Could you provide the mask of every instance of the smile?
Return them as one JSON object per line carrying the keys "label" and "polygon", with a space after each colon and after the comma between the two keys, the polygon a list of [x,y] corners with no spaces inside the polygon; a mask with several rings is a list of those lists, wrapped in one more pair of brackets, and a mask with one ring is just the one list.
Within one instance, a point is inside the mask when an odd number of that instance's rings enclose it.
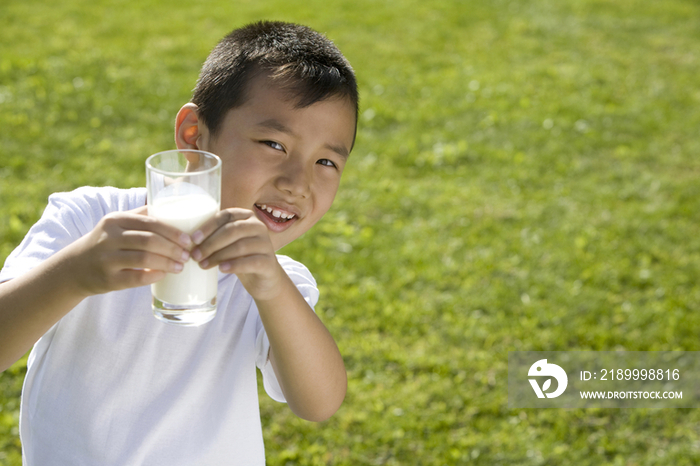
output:
{"label": "smile", "polygon": [[294,218],[295,214],[281,210],[277,208],[270,207],[264,204],[259,204],[261,205],[256,204],[255,206],[262,211],[266,212],[274,218],[272,219],[276,222],[282,223],[290,220]]}

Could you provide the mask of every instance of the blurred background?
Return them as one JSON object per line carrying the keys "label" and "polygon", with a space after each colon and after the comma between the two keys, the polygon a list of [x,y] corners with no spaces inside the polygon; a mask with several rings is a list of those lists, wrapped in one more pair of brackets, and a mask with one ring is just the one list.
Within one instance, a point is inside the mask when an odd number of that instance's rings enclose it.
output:
{"label": "blurred background", "polygon": [[[263,18],[299,22],[328,35],[346,55],[357,72],[362,97],[358,138],[334,206],[316,228],[281,252],[306,264],[319,282],[322,297],[317,310],[341,348],[350,379],[346,402],[331,420],[318,424],[303,421],[259,390],[269,465],[690,465],[700,463],[700,416],[696,409],[508,409],[507,364],[509,351],[550,350],[697,351],[700,324],[699,141],[700,113],[700,4],[693,0],[567,0],[319,1],[258,1],[66,0],[59,2],[4,0],[0,6],[0,259],[4,260],[42,213],[50,193],[87,185],[144,186],[144,161],[151,153],[172,148],[175,112],[189,100],[201,63],[218,40],[234,28]],[[17,421],[26,357],[0,376],[0,465],[21,465]]]}

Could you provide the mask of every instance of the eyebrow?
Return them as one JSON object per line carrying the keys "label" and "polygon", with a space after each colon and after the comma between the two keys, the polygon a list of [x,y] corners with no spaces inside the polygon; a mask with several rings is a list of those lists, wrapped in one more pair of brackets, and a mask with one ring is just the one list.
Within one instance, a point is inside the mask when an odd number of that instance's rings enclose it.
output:
{"label": "eyebrow", "polygon": [[[268,119],[256,124],[257,127],[265,128],[273,130],[284,133],[291,136],[295,136],[295,133],[288,127],[281,122],[277,120],[272,118],[273,119]],[[347,160],[349,156],[349,152],[347,148],[343,145],[335,145],[327,143],[323,147],[334,152],[340,156],[345,160]]]}
{"label": "eyebrow", "polygon": [[293,131],[282,123],[277,120],[273,119],[268,119],[256,124],[256,126],[264,128],[270,129],[284,133],[290,135],[294,135]]}

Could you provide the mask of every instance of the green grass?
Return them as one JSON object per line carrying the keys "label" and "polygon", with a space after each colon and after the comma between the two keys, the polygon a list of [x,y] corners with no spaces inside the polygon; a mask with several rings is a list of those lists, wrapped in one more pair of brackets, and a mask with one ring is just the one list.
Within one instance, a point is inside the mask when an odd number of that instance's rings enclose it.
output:
{"label": "green grass", "polygon": [[[512,410],[507,407],[507,353],[516,350],[700,350],[700,240],[698,236],[700,125],[700,5],[690,0],[656,2],[599,0],[335,2],[201,2],[188,6],[156,1],[37,2],[8,0],[0,10],[0,257],[5,258],[43,211],[48,193],[88,185],[142,186],[144,159],[151,153],[172,147],[173,115],[188,99],[202,61],[218,39],[234,27],[262,18],[299,21],[325,33],[340,46],[357,71],[362,95],[359,137],[333,209],[315,229],[283,251],[309,266],[323,293],[317,310],[337,340],[349,373],[349,390],[345,403],[332,419],[319,425],[302,421],[260,392],[268,464],[284,464],[687,465],[700,463],[700,416],[695,409]],[[24,362],[0,375],[0,464],[19,465],[18,404]]]}

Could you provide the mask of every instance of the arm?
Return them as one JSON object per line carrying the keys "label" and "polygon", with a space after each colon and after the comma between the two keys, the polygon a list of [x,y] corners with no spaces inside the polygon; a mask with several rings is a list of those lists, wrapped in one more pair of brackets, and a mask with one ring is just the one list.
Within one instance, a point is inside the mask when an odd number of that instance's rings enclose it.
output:
{"label": "arm", "polygon": [[235,273],[248,292],[253,296],[270,342],[270,360],[290,409],[298,416],[307,420],[320,422],[327,419],[337,411],[345,396],[347,385],[347,376],[341,355],[331,335],[313,311],[277,260],[266,226],[250,211],[243,209],[228,209],[221,212],[211,221],[202,226],[200,236],[195,232],[193,237],[200,245],[192,251],[192,256],[204,269],[218,265],[223,272]]}
{"label": "arm", "polygon": [[0,371],[4,371],[23,355],[48,330],[86,297],[115,290],[150,284],[162,278],[166,271],[175,272],[181,270],[186,251],[184,246],[190,238],[173,228],[140,214],[145,213],[143,208],[136,211],[115,213],[105,216],[91,232],[57,252],[32,270],[0,285]]}
{"label": "arm", "polygon": [[4,371],[25,354],[38,339],[85,297],[72,278],[72,260],[69,248],[65,248],[54,255],[30,271],[10,281],[0,284],[0,342],[0,371]]}
{"label": "arm", "polygon": [[339,408],[345,396],[347,387],[347,377],[342,357],[331,335],[318,317],[304,299],[284,270],[280,266],[280,271],[284,276],[280,278],[280,292],[274,297],[266,300],[256,299],[258,309],[270,342],[270,360],[286,399],[293,412],[304,419],[320,422],[330,418]]}

